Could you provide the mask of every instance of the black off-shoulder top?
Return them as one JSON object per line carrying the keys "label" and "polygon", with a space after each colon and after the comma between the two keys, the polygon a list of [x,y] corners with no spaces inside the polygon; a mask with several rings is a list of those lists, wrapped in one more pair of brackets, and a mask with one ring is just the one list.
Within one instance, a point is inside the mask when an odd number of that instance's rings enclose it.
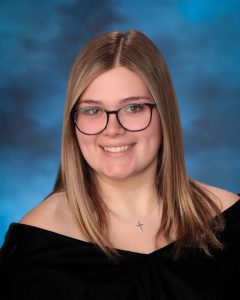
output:
{"label": "black off-shoulder top", "polygon": [[172,300],[179,299],[183,300],[228,299],[240,299],[240,198],[237,202],[223,212],[226,224],[225,228],[219,235],[219,240],[224,244],[224,251],[214,251],[211,258],[198,249],[194,248],[187,248],[179,259],[175,259],[173,254],[174,242],[149,254],[139,253],[125,250],[117,249],[122,256],[120,263],[116,265],[96,246],[92,243],[80,240],[34,226],[17,223],[11,223],[5,236],[4,242],[0,250],[0,299],[47,299],[112,300]]}

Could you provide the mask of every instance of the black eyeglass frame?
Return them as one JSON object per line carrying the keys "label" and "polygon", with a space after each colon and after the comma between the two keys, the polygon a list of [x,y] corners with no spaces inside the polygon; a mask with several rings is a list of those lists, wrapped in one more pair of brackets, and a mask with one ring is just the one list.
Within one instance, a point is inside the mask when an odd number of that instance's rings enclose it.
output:
{"label": "black eyeglass frame", "polygon": [[[128,131],[135,132],[141,131],[146,129],[150,124],[152,119],[152,112],[153,108],[157,106],[155,103],[141,103],[139,104],[146,105],[150,108],[150,119],[148,124],[143,129],[135,130],[130,130],[123,126],[120,121],[118,115],[119,111],[123,108],[126,106],[124,106],[117,110],[112,111],[108,111],[104,109],[102,109],[107,115],[107,119],[105,127],[103,129],[96,133],[86,133],[79,129],[78,125],[77,127],[76,116],[78,111],[80,111],[80,109],[75,109],[73,113],[73,120],[75,125],[80,132],[86,135],[96,135],[104,131],[107,127],[109,120],[109,115],[111,114],[115,114],[116,116],[116,118],[121,127]],[[135,103],[138,104],[140,103]]]}

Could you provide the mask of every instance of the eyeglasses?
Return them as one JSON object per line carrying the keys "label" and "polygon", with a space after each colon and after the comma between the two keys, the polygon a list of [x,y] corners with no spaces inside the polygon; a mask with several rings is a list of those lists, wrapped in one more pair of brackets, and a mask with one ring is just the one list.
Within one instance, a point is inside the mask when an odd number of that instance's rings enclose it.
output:
{"label": "eyeglasses", "polygon": [[122,107],[118,110],[114,111],[108,111],[98,107],[89,107],[79,108],[75,110],[73,115],[74,123],[78,130],[82,133],[88,135],[95,135],[100,133],[104,131],[108,124],[110,114],[115,114],[118,121],[121,126],[126,130],[135,132],[136,131],[140,131],[146,129],[149,125],[151,121],[152,117],[152,109],[157,105],[152,103],[133,103]]}

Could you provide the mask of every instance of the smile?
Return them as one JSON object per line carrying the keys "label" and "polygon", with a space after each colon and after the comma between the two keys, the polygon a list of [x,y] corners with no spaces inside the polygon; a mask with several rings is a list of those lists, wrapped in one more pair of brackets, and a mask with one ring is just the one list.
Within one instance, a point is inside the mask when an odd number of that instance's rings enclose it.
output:
{"label": "smile", "polygon": [[116,153],[116,152],[120,152],[125,151],[129,149],[134,145],[132,144],[128,145],[118,146],[114,147],[114,146],[109,147],[105,146],[107,147],[101,147],[105,150],[104,151]]}

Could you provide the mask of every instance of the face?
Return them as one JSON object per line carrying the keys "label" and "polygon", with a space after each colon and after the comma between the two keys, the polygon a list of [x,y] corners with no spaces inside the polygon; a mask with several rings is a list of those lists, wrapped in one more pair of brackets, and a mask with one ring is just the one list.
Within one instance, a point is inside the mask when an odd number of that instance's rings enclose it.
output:
{"label": "face", "polygon": [[[158,152],[161,142],[160,116],[156,107],[152,109],[152,119],[150,124],[146,129],[136,132],[131,132],[124,129],[118,122],[115,114],[110,114],[108,124],[104,131],[95,135],[86,135],[82,133],[76,128],[76,133],[81,152],[89,165],[94,169],[98,176],[110,178],[116,180],[121,180],[145,174],[149,177],[149,172],[155,174],[157,163],[157,158]],[[142,79],[135,73],[123,67],[117,67],[100,75],[94,79],[81,96],[78,108],[97,106],[106,110],[116,110],[128,104],[135,103],[155,103],[147,87]],[[141,97],[138,99],[128,99],[131,97]],[[128,147],[118,148],[124,146],[130,146]]]}

